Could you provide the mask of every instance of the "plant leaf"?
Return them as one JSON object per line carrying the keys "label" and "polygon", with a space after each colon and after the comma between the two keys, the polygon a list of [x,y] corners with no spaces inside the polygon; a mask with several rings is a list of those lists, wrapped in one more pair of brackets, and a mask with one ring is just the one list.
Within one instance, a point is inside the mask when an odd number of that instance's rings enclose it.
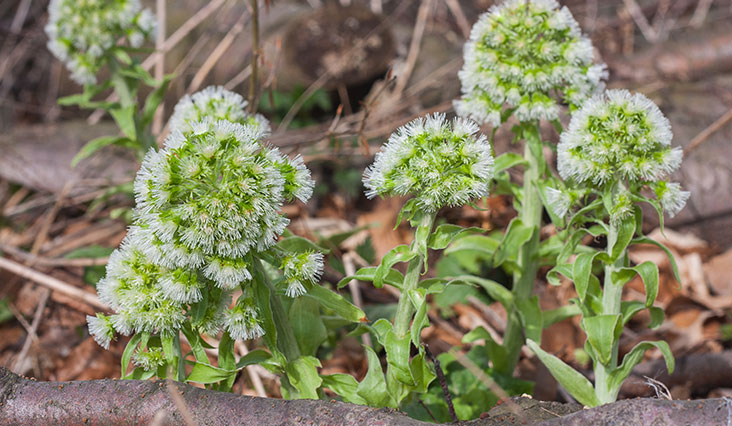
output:
{"label": "plant leaf", "polygon": [[384,256],[374,275],[373,285],[378,288],[383,287],[385,280],[394,264],[403,262],[407,262],[416,257],[418,255],[411,251],[410,247],[406,245],[402,245],[395,247]]}
{"label": "plant leaf", "polygon": [[322,380],[319,375],[317,369],[321,364],[317,358],[310,356],[303,356],[287,364],[285,368],[289,382],[297,391],[296,399],[318,399],[317,389],[321,386]]}
{"label": "plant leaf", "polygon": [[641,362],[646,351],[655,347],[659,349],[664,356],[669,374],[673,373],[675,366],[675,360],[668,344],[664,341],[643,341],[635,345],[631,351],[626,354],[619,368],[610,373],[608,383],[611,389],[619,389],[623,382],[630,374],[634,366]]}
{"label": "plant leaf", "polygon": [[204,384],[218,383],[227,380],[236,375],[236,371],[233,371],[217,367],[202,363],[195,362],[192,370],[186,379],[186,382],[192,382]]}
{"label": "plant leaf", "polygon": [[615,333],[618,322],[621,318],[621,314],[604,314],[591,317],[586,317],[582,319],[582,329],[587,333],[587,338],[595,353],[598,357],[597,361],[606,366],[609,365],[612,355],[612,351],[615,340]]}
{"label": "plant leaf", "polygon": [[365,377],[358,385],[357,390],[357,394],[365,400],[367,404],[373,407],[388,407],[397,408],[397,404],[387,391],[386,383],[379,358],[371,347],[364,346],[368,360],[368,369]]}
{"label": "plant leaf", "polygon": [[557,357],[548,353],[541,349],[537,343],[528,339],[527,344],[532,351],[537,355],[542,362],[549,370],[553,377],[576,399],[585,406],[596,406],[600,404],[597,398],[593,387],[589,380]]}
{"label": "plant leaf", "polygon": [[454,240],[458,238],[462,235],[467,235],[484,232],[483,228],[472,227],[467,229],[457,225],[449,224],[441,224],[435,228],[435,229],[429,236],[427,247],[434,250],[440,250],[444,249]]}
{"label": "plant leaf", "polygon": [[365,313],[359,308],[354,305],[335,292],[316,284],[314,284],[305,295],[318,301],[324,307],[333,311],[343,318],[353,322],[360,322],[367,321]]}
{"label": "plant leaf", "polygon": [[92,140],[86,143],[76,155],[72,158],[71,166],[74,167],[82,160],[90,156],[97,151],[102,148],[109,145],[118,145],[132,147],[135,145],[128,137],[110,136],[104,136]]}
{"label": "plant leaf", "polygon": [[348,374],[338,373],[330,375],[322,375],[322,386],[330,389],[343,398],[347,402],[362,405],[367,405],[368,403],[365,399],[358,394],[358,383],[354,377]]}
{"label": "plant leaf", "polygon": [[288,311],[288,315],[300,350],[302,354],[310,356],[315,355],[317,349],[327,338],[327,331],[320,314],[320,306],[316,299],[300,297],[293,300]]}
{"label": "plant leaf", "polygon": [[515,153],[507,152],[496,157],[494,163],[494,173],[496,174],[502,171],[507,169],[518,165],[527,164],[522,155]]}
{"label": "plant leaf", "polygon": [[[373,282],[377,267],[366,267],[358,270],[355,275],[345,277],[338,282],[337,288],[342,288],[351,281],[354,280]],[[384,279],[384,283],[391,285],[399,289],[401,289],[404,279],[403,273],[393,269],[390,269]]]}
{"label": "plant leaf", "polygon": [[521,220],[515,217],[510,223],[498,248],[494,255],[494,268],[499,266],[508,260],[515,260],[522,246],[530,240],[536,228],[525,226]]}
{"label": "plant leaf", "polygon": [[465,236],[461,236],[453,241],[445,251],[444,254],[447,255],[464,250],[474,252],[478,252],[493,257],[501,242],[501,241],[493,237],[484,235],[467,235]]}

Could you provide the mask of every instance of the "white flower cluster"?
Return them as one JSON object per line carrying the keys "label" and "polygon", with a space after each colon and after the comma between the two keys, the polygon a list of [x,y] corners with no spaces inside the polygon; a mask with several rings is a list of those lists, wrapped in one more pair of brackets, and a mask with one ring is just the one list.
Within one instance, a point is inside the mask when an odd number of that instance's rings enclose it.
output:
{"label": "white flower cluster", "polygon": [[49,20],[44,30],[49,38],[48,47],[55,56],[65,63],[75,81],[81,84],[95,84],[97,71],[107,63],[109,50],[123,37],[133,47],[140,47],[146,39],[154,36],[156,29],[156,17],[147,9],[143,10],[139,0],[51,0],[49,7]]}
{"label": "white flower cluster", "polygon": [[[134,211],[135,221],[123,243],[110,257],[106,276],[97,286],[100,298],[117,313],[110,316],[88,317],[90,331],[102,346],[107,347],[115,332],[125,335],[143,332],[169,335],[177,332],[189,317],[192,326],[202,333],[213,335],[224,329],[235,338],[256,338],[264,333],[257,319],[257,310],[246,283],[252,279],[251,266],[258,253],[271,247],[287,226],[288,220],[279,211],[284,202],[298,199],[304,202],[311,196],[314,184],[301,158],[289,159],[276,149],[265,147],[261,142],[269,127],[265,120],[248,124],[243,102],[235,94],[218,89],[208,89],[185,100],[183,105],[194,104],[197,112],[192,118],[200,121],[177,123],[185,129],[173,128],[161,151],[151,150],[146,156],[134,184],[137,205]],[[284,271],[287,279],[313,280],[318,277],[323,268],[322,255],[307,252],[300,260],[298,275],[293,275],[291,268]],[[231,291],[239,286],[245,293],[230,310]],[[287,294],[294,297],[306,292],[288,288]],[[242,124],[222,119],[225,110],[225,116],[246,123]]]}
{"label": "white flower cluster", "polygon": [[[608,90],[603,94],[597,95],[586,102],[580,110],[573,115],[568,128],[562,135],[558,147],[558,170],[562,178],[600,188],[618,181],[624,182],[630,187],[648,185],[654,189],[664,209],[672,216],[682,209],[689,196],[689,192],[681,191],[678,184],[664,181],[668,176],[679,168],[682,160],[682,151],[679,147],[671,148],[672,133],[668,120],[653,102],[641,94],[632,94],[625,90]],[[628,213],[630,200],[617,200],[618,217]]]}
{"label": "white flower cluster", "polygon": [[453,206],[464,205],[472,200],[488,195],[489,183],[493,176],[493,158],[489,142],[484,135],[478,135],[479,128],[477,124],[469,120],[458,118],[450,122],[446,120],[444,114],[435,114],[423,118],[419,118],[398,129],[391,136],[381,152],[377,153],[374,162],[364,173],[364,183],[367,189],[366,195],[370,198],[380,195],[413,195],[417,200],[417,205],[427,211],[435,211],[446,205]]}
{"label": "white flower cluster", "polygon": [[287,285],[286,294],[290,297],[297,297],[307,292],[303,284],[305,282],[316,282],[322,273],[324,265],[322,253],[308,251],[310,252],[294,253],[285,257],[282,261],[281,269],[283,270],[285,279]]}
{"label": "white flower cluster", "polygon": [[270,126],[268,120],[259,114],[251,115],[246,113],[247,102],[240,94],[226,90],[221,86],[211,86],[192,95],[186,95],[178,102],[170,119],[170,128],[179,130],[184,133],[192,131],[191,124],[207,120],[224,120],[235,123],[257,125],[263,133],[270,133]]}
{"label": "white flower cluster", "polygon": [[559,94],[571,106],[578,106],[603,86],[602,80],[607,77],[606,66],[602,64],[593,65],[593,47],[590,40],[582,35],[577,23],[566,6],[561,8],[555,0],[506,0],[502,4],[494,6],[479,18],[464,49],[464,65],[459,75],[462,85],[463,98],[454,103],[458,115],[495,126],[500,125],[504,105],[513,111],[520,121],[558,119],[558,104],[554,94]]}

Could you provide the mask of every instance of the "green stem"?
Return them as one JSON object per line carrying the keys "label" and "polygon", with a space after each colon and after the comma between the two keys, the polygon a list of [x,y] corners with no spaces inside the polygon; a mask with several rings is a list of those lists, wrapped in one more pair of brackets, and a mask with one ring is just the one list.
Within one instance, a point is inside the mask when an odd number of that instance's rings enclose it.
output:
{"label": "green stem", "polygon": [[[618,365],[618,356],[619,342],[614,339],[613,342],[611,358],[609,364],[606,365],[596,362],[594,366],[595,378],[595,392],[598,399],[601,404],[611,403],[616,400],[619,389],[612,389],[608,381],[610,373],[616,369]],[[617,283],[613,282],[612,276],[616,269],[624,266],[624,256],[620,256],[614,263],[605,265],[604,270],[604,277],[602,301],[603,314],[618,315],[621,313],[622,290],[622,285]],[[607,238],[607,252],[610,256],[611,251],[617,240],[618,232],[617,226],[610,223]]]}
{"label": "green stem", "polygon": [[300,350],[295,337],[293,329],[283,305],[262,264],[260,259],[254,261],[255,268],[258,268],[261,275],[270,291],[270,303],[274,323],[277,330],[277,346],[283,353],[288,362],[296,361],[301,355]]}
{"label": "green stem", "polygon": [[[395,317],[393,330],[398,338],[405,336],[409,331],[412,319],[415,309],[409,297],[410,292],[418,287],[419,280],[425,260],[422,254],[420,253],[408,263],[408,265],[399,300]],[[421,246],[426,247],[426,240],[429,236],[435,219],[435,213],[426,213],[421,218],[417,229],[415,232],[415,238],[412,244],[412,250],[417,250]]]}
{"label": "green stem", "polygon": [[[524,158],[527,162],[524,173],[521,209],[519,213],[519,218],[525,226],[533,228],[531,239],[523,245],[518,255],[518,267],[513,276],[513,286],[512,291],[515,301],[527,301],[531,296],[538,271],[539,231],[541,227],[543,207],[538,188],[538,184],[541,178],[541,171],[544,161],[538,125],[524,131],[525,142]],[[516,303],[509,314],[506,332],[504,336],[504,346],[507,356],[507,361],[503,367],[503,374],[512,374],[518,362],[521,349],[525,342],[524,329]]]}

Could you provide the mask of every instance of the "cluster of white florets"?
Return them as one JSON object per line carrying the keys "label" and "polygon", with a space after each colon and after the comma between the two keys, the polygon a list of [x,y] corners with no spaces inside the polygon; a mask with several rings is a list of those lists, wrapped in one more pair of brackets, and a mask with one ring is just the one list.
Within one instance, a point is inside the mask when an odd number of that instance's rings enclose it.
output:
{"label": "cluster of white florets", "polygon": [[223,120],[244,125],[248,124],[258,126],[264,135],[270,132],[269,121],[260,114],[251,115],[246,112],[248,103],[240,94],[226,90],[221,86],[209,86],[209,87],[192,95],[186,95],[177,103],[169,123],[171,129],[177,129],[184,133],[192,131],[192,124],[207,120]]}
{"label": "cluster of white florets", "polygon": [[110,49],[116,45],[120,39],[124,39],[133,47],[140,47],[146,39],[154,36],[156,29],[156,19],[150,10],[142,8],[139,0],[52,0],[49,6],[49,20],[45,30],[49,38],[48,47],[56,57],[65,62],[74,80],[81,84],[96,84],[96,73],[107,63]]}
{"label": "cluster of white florets", "polygon": [[[111,316],[88,317],[91,332],[101,345],[107,347],[114,334],[149,333],[174,334],[189,317],[192,327],[211,336],[224,329],[235,338],[255,338],[263,334],[248,284],[252,278],[251,263],[258,260],[257,255],[273,246],[289,222],[279,211],[283,203],[297,199],[305,202],[311,196],[314,184],[301,157],[291,159],[262,144],[270,126],[262,118],[250,124],[241,97],[218,88],[204,91],[184,100],[175,111],[181,115],[176,123],[183,128],[172,127],[163,149],[149,151],[133,184],[137,205],[134,211],[135,222],[122,245],[110,258],[106,276],[97,286],[100,298],[117,313]],[[286,293],[293,298],[306,292],[301,282],[316,280],[323,268],[322,254],[304,253],[281,261],[285,277],[293,287]],[[236,287],[245,292],[233,308],[229,308],[231,293]],[[184,115],[201,121],[185,121]],[[190,313],[195,305],[197,314],[193,317]]]}
{"label": "cluster of white florets", "polygon": [[520,121],[545,120],[557,120],[559,107],[555,95],[559,95],[571,106],[578,106],[603,86],[602,80],[607,77],[605,64],[593,64],[593,47],[590,40],[582,35],[578,25],[568,9],[560,6],[555,0],[509,0],[495,6],[479,18],[464,49],[464,65],[459,75],[462,85],[463,98],[455,102],[455,108],[459,115],[496,126],[500,125],[504,106],[513,110]]}
{"label": "cluster of white florets", "polygon": [[[647,185],[654,189],[664,209],[672,216],[682,209],[689,196],[689,192],[681,191],[678,184],[665,182],[668,177],[679,168],[682,160],[682,149],[671,147],[672,134],[669,121],[652,101],[641,94],[632,94],[625,90],[610,90],[589,100],[573,115],[568,130],[562,133],[558,149],[558,170],[563,179],[572,179],[578,183],[597,188],[620,181],[628,188]],[[632,209],[630,199],[617,199],[616,203],[617,217],[629,214]]]}
{"label": "cluster of white florets", "polygon": [[490,181],[493,176],[493,159],[490,143],[484,135],[478,135],[479,128],[477,124],[469,120],[458,118],[451,122],[446,120],[444,114],[435,114],[423,118],[419,118],[398,129],[391,136],[381,152],[377,153],[374,162],[364,173],[364,183],[367,189],[366,195],[370,198],[380,195],[412,195],[416,198],[418,207],[433,212],[446,205],[453,206],[463,205],[488,194]]}
{"label": "cluster of white florets", "polygon": [[304,282],[317,282],[322,273],[324,265],[322,253],[307,251],[309,252],[293,253],[283,258],[281,265],[287,287],[286,294],[290,297],[298,297],[306,292]]}

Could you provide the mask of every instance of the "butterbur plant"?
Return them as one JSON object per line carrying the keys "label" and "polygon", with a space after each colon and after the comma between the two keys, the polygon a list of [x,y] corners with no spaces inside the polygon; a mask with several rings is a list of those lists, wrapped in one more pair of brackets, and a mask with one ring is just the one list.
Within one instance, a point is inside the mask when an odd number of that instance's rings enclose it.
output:
{"label": "butterbur plant", "polygon": [[[578,297],[575,301],[582,311],[581,325],[587,336],[585,349],[594,363],[595,387],[583,376],[554,356],[543,351],[536,342],[528,341],[530,346],[561,384],[581,403],[592,406],[615,401],[622,383],[647,350],[657,348],[664,356],[669,372],[673,372],[674,360],[668,344],[662,341],[646,341],[639,343],[619,360],[619,340],[625,325],[633,316],[645,309],[650,310],[650,327],[659,326],[664,318],[663,310],[653,305],[658,292],[658,266],[649,261],[633,266],[627,256],[628,246],[639,243],[652,243],[664,248],[670,259],[677,277],[676,267],[669,250],[642,234],[640,203],[648,203],[655,208],[662,225],[664,212],[672,216],[681,210],[690,195],[676,183],[667,182],[669,175],[680,167],[682,154],[680,148],[671,148],[672,135],[669,123],[654,103],[641,94],[632,94],[624,90],[610,90],[591,99],[572,117],[568,130],[562,134],[558,150],[558,170],[576,192],[584,195],[578,203],[556,189],[553,206],[557,215],[565,215],[575,204],[580,207],[568,220],[569,242],[559,257],[557,266],[549,273],[550,282],[557,284],[560,273],[574,282]],[[637,275],[641,277],[645,287],[645,301],[622,301],[622,287]],[[587,234],[597,237],[606,237],[606,250],[577,249],[578,239]],[[596,265],[602,267],[602,284],[594,273]],[[571,253],[578,253],[573,262],[565,263]],[[648,192],[655,193],[655,198],[647,197]]]}
{"label": "butterbur plant", "polygon": [[[142,8],[139,0],[52,0],[49,6],[49,21],[44,30],[49,37],[48,48],[59,59],[64,62],[73,79],[83,86],[83,93],[59,99],[61,105],[76,105],[83,108],[104,110],[115,120],[122,134],[97,138],[87,143],[73,160],[74,164],[104,146],[117,145],[133,149],[141,158],[149,148],[155,146],[155,139],[150,130],[154,113],[161,102],[170,80],[168,75],[161,81],[155,80],[135,59],[134,54],[143,51],[142,45],[156,34],[156,18],[150,10]],[[138,94],[142,83],[152,90],[138,107]],[[117,101],[95,100],[109,89],[113,89]],[[105,81],[99,81],[98,77],[105,69],[107,74]]]}
{"label": "butterbur plant", "polygon": [[[449,121],[441,114],[434,114],[411,122],[395,131],[364,173],[364,182],[369,199],[378,196],[411,196],[402,209],[397,222],[405,218],[414,229],[414,238],[411,244],[397,246],[384,256],[379,266],[359,270],[355,276],[345,278],[338,286],[344,285],[352,279],[372,281],[375,286],[392,285],[401,291],[393,324],[382,318],[370,327],[386,350],[387,370],[385,378],[373,348],[365,347],[369,360],[369,371],[363,382],[379,383],[372,391],[362,393],[355,398],[344,395],[347,400],[358,403],[361,398],[371,405],[398,407],[414,391],[424,393],[435,376],[425,358],[425,351],[421,343],[421,332],[428,324],[426,295],[440,293],[450,282],[442,279],[421,279],[421,275],[426,271],[428,250],[442,250],[458,235],[479,231],[448,224],[434,226],[437,213],[441,207],[465,205],[487,195],[493,174],[494,161],[488,139],[479,132],[478,126],[470,120],[459,118]],[[405,275],[392,267],[398,263],[407,263]],[[417,354],[411,358],[411,346],[417,347]]]}
{"label": "butterbur plant", "polygon": [[[350,321],[358,322],[365,316],[359,309],[317,283],[323,267],[321,248],[301,237],[282,237],[289,220],[279,212],[284,202],[309,200],[314,184],[300,156],[291,159],[261,142],[270,127],[263,118],[247,116],[240,96],[214,87],[182,100],[175,112],[175,125],[161,150],[149,149],[134,183],[135,199],[134,222],[120,248],[111,255],[106,276],[97,286],[100,298],[112,307],[114,314],[88,317],[90,331],[100,345],[107,347],[116,334],[133,335],[122,358],[122,378],[171,377],[175,379],[216,385],[216,389],[230,390],[238,370],[251,363],[261,363],[282,376],[282,393],[289,398],[317,398],[322,381],[316,372],[321,362],[313,356],[321,340],[301,324],[295,331],[290,321],[309,321],[323,326],[319,315],[298,319],[297,312],[318,313],[322,306]],[[257,349],[235,363],[234,341],[262,337],[270,353]],[[205,336],[216,337],[221,333],[216,367],[206,353]],[[191,351],[183,352],[179,335],[185,336]],[[130,360],[136,367],[128,374]],[[193,364],[192,371],[187,370],[186,363]],[[307,296],[307,303],[297,300]],[[190,354],[196,361],[186,361]]]}
{"label": "butterbur plant", "polygon": [[[464,65],[459,74],[462,85],[462,98],[454,103],[457,113],[494,127],[494,131],[513,116],[519,122],[512,129],[516,139],[524,142],[524,154],[504,153],[496,158],[496,184],[494,193],[512,195],[518,215],[509,225],[501,240],[490,236],[466,236],[451,246],[448,251],[478,250],[492,256],[494,268],[502,267],[513,276],[510,295],[496,299],[502,302],[509,314],[503,342],[500,346],[484,333],[490,350],[495,376],[511,377],[516,366],[526,337],[539,341],[543,327],[576,312],[571,309],[542,314],[536,297],[532,293],[540,265],[544,262],[552,263],[552,247],[557,245],[556,239],[540,241],[539,231],[543,224],[542,215],[548,194],[545,188],[562,186],[551,173],[543,152],[550,143],[542,141],[538,125],[543,121],[552,122],[558,130],[562,127],[559,121],[560,104],[566,103],[572,111],[602,88],[606,73],[604,64],[593,64],[593,48],[590,40],[581,33],[578,25],[567,8],[552,0],[509,0],[493,7],[479,18],[464,49]],[[523,166],[522,187],[511,181],[506,169]]]}

